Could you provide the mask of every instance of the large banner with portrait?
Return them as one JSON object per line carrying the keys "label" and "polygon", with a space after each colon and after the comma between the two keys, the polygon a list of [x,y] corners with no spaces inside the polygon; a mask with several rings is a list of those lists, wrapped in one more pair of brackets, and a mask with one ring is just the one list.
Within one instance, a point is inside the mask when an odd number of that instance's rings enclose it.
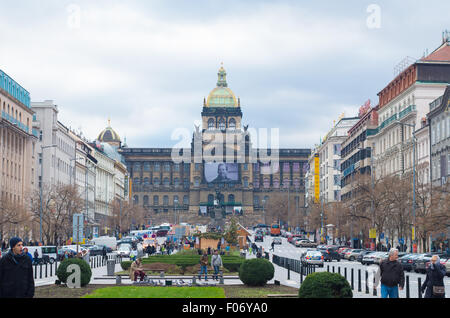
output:
{"label": "large banner with portrait", "polygon": [[239,172],[237,163],[205,163],[204,175],[207,183],[235,183],[239,181]]}

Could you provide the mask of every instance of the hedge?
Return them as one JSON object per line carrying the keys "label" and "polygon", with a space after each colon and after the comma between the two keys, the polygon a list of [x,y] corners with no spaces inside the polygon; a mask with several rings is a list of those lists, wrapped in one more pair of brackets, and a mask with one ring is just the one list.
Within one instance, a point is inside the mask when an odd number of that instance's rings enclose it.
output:
{"label": "hedge", "polygon": [[302,284],[299,290],[299,298],[352,298],[353,294],[350,286],[347,280],[341,275],[337,273],[321,272],[316,272],[308,275]]}
{"label": "hedge", "polygon": [[239,277],[243,283],[249,286],[263,286],[270,280],[274,277],[274,272],[275,272],[273,264],[269,261],[265,259],[260,258],[253,259],[247,260],[241,264],[239,271]]}
{"label": "hedge", "polygon": [[67,278],[74,273],[71,271],[67,272],[67,267],[72,264],[78,265],[80,267],[81,275],[80,283],[81,287],[86,286],[90,281],[92,274],[91,269],[89,265],[85,260],[77,258],[71,258],[63,260],[57,269],[56,274],[59,280],[64,283],[67,283]]}

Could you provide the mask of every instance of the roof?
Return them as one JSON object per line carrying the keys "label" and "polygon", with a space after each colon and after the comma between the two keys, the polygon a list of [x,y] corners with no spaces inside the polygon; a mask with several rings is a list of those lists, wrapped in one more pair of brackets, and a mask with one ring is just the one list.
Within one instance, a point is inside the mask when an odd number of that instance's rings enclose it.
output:
{"label": "roof", "polygon": [[425,57],[419,60],[421,61],[429,61],[450,62],[450,42],[445,42],[438,48],[426,57]]}
{"label": "roof", "polygon": [[238,107],[239,103],[232,90],[228,88],[228,85],[226,79],[226,72],[222,65],[218,73],[218,78],[217,87],[212,90],[209,95],[206,102],[205,107]]}
{"label": "roof", "polygon": [[110,125],[108,125],[108,127],[103,130],[99,135],[97,139],[98,141],[103,142],[121,142],[120,136],[114,131]]}

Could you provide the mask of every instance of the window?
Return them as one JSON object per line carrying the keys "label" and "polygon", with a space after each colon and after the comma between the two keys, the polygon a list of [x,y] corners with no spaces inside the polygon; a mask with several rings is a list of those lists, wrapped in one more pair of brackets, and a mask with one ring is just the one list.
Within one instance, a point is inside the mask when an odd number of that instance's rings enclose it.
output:
{"label": "window", "polygon": [[163,182],[165,187],[169,187],[170,185],[170,183],[169,178],[164,178]]}
{"label": "window", "polygon": [[194,181],[194,185],[195,187],[199,187],[200,183],[200,179],[199,178],[195,178]]}
{"label": "window", "polygon": [[254,206],[258,207],[259,205],[259,196],[254,196],[254,203],[253,201]]}
{"label": "window", "polygon": [[226,124],[224,119],[222,117],[219,121],[219,129],[221,130],[225,130],[226,128]]}
{"label": "window", "polygon": [[155,172],[159,172],[160,170],[160,164],[159,163],[155,163],[154,166],[154,170]]}
{"label": "window", "polygon": [[133,203],[136,204],[140,203],[139,202],[139,198],[136,194],[134,197]]}
{"label": "window", "polygon": [[244,187],[247,188],[248,188],[249,184],[248,179],[246,176],[244,179]]}
{"label": "window", "polygon": [[340,182],[341,180],[340,175],[334,175],[334,185],[337,186],[341,186],[341,182]]}
{"label": "window", "polygon": [[183,200],[183,204],[185,205],[189,205],[189,196],[188,195],[184,195]]}
{"label": "window", "polygon": [[214,130],[215,128],[215,123],[214,119],[210,118],[208,121],[208,130]]}
{"label": "window", "polygon": [[179,205],[180,204],[179,197],[176,195],[175,194],[173,201],[174,199],[173,203],[174,201],[174,205]]}
{"label": "window", "polygon": [[231,118],[229,121],[229,128],[232,129],[236,129],[236,122],[234,118]]}
{"label": "window", "polygon": [[232,194],[231,193],[228,197],[228,203],[234,203],[235,201],[235,196]]}
{"label": "window", "polygon": [[180,170],[180,164],[174,164],[174,166],[173,167],[175,172],[179,172]]}
{"label": "window", "polygon": [[270,185],[270,182],[268,178],[264,178],[263,181],[263,187],[266,189],[268,189]]}
{"label": "window", "polygon": [[180,179],[179,178],[175,178],[174,181],[174,185],[175,187],[179,187],[180,185]]}
{"label": "window", "polygon": [[189,188],[189,182],[188,178],[184,178],[183,183],[184,188],[187,189]]}
{"label": "window", "polygon": [[149,204],[149,198],[146,194],[143,198],[143,204],[144,206],[148,206]]}
{"label": "window", "polygon": [[164,169],[166,172],[170,172],[170,163],[165,163],[164,165]]}
{"label": "window", "polygon": [[160,181],[159,178],[155,178],[153,179],[153,183],[155,186],[159,186],[160,185]]}
{"label": "window", "polygon": [[213,194],[209,194],[208,197],[208,204],[213,204],[214,202],[214,195]]}
{"label": "window", "polygon": [[149,178],[147,177],[145,178],[144,179],[144,186],[149,186],[150,184]]}
{"label": "window", "polygon": [[163,204],[164,206],[168,206],[169,204],[169,197],[166,195],[164,195],[163,200]]}
{"label": "window", "polygon": [[150,163],[149,162],[145,162],[144,165],[144,171],[150,171]]}
{"label": "window", "polygon": [[244,171],[248,171],[248,164],[246,163],[242,166],[244,167]]}
{"label": "window", "polygon": [[153,198],[154,205],[157,206],[159,205],[159,196],[156,196],[156,194]]}
{"label": "window", "polygon": [[200,163],[196,163],[195,166],[195,171],[200,171],[201,165],[200,167]]}

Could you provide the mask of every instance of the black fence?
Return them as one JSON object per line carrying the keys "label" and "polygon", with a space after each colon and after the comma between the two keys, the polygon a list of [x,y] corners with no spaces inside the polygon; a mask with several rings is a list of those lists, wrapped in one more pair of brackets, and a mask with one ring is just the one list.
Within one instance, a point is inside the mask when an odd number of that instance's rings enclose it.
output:
{"label": "black fence", "polygon": [[[365,270],[358,269],[356,272],[354,268],[349,268],[348,271],[346,266],[341,271],[341,266],[337,266],[331,265],[327,265],[327,272],[337,273],[341,274],[349,282],[351,287],[353,291],[362,292],[364,287],[365,294],[371,294],[378,297],[376,288],[369,288],[369,271]],[[405,275],[405,287],[406,298],[411,298],[410,277],[409,275]],[[421,285],[422,287],[422,278],[418,276],[417,281],[417,298],[422,298]],[[375,277],[373,277],[373,281],[370,285],[373,287],[377,283]],[[363,281],[362,277],[366,278]]]}
{"label": "black fence", "polygon": [[306,276],[316,271],[316,266],[314,265],[308,264],[304,264],[299,260],[283,257],[273,254],[272,261],[272,263],[287,269],[288,271],[288,281],[290,278],[290,271],[300,274],[301,284],[303,281],[303,276]]}
{"label": "black fence", "polygon": [[[34,279],[41,279],[50,278],[56,276],[56,272],[61,262],[60,261],[56,261],[52,263],[38,264],[33,265],[33,273]],[[115,254],[108,254],[106,258],[102,256],[98,255],[99,256],[93,256],[89,257],[88,263],[92,269],[100,267],[106,266],[108,260],[114,260],[115,264],[120,264],[121,260],[121,257]]]}

